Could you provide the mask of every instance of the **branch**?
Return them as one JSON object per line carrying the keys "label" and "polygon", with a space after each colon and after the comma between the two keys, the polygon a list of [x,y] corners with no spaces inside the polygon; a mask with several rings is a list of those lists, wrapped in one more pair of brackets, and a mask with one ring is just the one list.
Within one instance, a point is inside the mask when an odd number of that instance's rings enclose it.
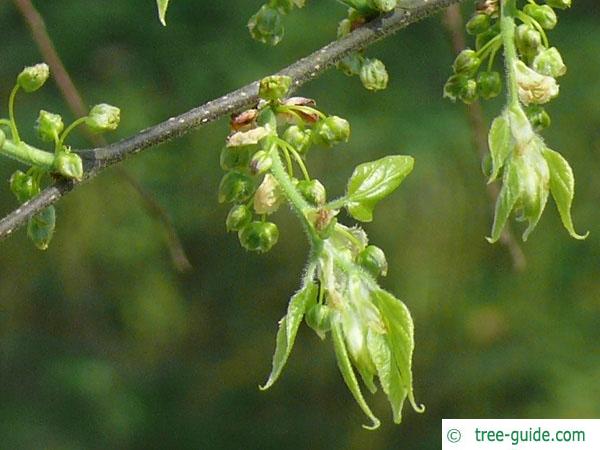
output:
{"label": "branch", "polygon": [[[38,195],[9,214],[0,221],[0,240],[4,239],[27,222],[28,218],[54,203],[81,183],[89,181],[105,169],[120,162],[126,158],[144,150],[185,134],[227,115],[252,107],[258,102],[258,80],[237,90],[143,131],[138,134],[108,146],[78,152],[84,161],[85,177],[80,183],[62,180],[47,188]],[[350,53],[361,50],[380,40],[453,4],[463,0],[409,0],[409,5],[374,20],[339,40],[333,42],[282,70],[277,74],[291,76],[295,89],[314,79],[333,66]]]}

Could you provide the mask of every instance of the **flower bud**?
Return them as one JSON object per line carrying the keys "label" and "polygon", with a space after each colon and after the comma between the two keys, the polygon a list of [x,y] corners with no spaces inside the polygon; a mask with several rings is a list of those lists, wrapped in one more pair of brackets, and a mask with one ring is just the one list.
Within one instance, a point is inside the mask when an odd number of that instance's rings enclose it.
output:
{"label": "flower bud", "polygon": [[531,17],[539,23],[541,27],[548,30],[552,30],[556,25],[558,21],[557,15],[551,7],[547,5],[528,4],[523,8],[523,12]]}
{"label": "flower bud", "polygon": [[488,15],[492,17],[497,17],[499,14],[500,5],[499,4],[499,0],[480,0],[476,5],[477,12]]}
{"label": "flower bud", "polygon": [[264,44],[275,46],[280,42],[284,35],[284,29],[280,12],[276,9],[265,4],[259,10],[256,14],[251,17],[248,23],[248,28],[252,37],[256,40]]}
{"label": "flower bud", "polygon": [[330,116],[318,122],[317,123],[314,130],[313,137],[317,142],[328,146],[332,146],[342,142],[347,142],[350,136],[350,125],[348,121],[337,116]]}
{"label": "flower bud", "polygon": [[38,214],[30,218],[28,222],[27,233],[29,237],[38,249],[43,250],[47,249],[54,233],[56,219],[54,206],[49,206]]}
{"label": "flower bud", "polygon": [[227,147],[241,147],[253,145],[258,144],[262,139],[266,137],[272,133],[270,127],[264,127],[260,126],[246,131],[239,131],[234,133],[227,138]]}
{"label": "flower bud", "polygon": [[245,205],[236,205],[231,208],[228,214],[226,220],[226,225],[227,231],[239,231],[251,222],[253,216],[251,210]]}
{"label": "flower bud", "polygon": [[380,276],[380,275],[386,277],[388,269],[388,264],[383,250],[378,247],[373,245],[369,245],[357,256],[357,263],[360,265],[372,275],[376,278]]}
{"label": "flower bud", "polygon": [[459,98],[460,93],[464,86],[468,82],[469,78],[464,75],[458,75],[454,74],[446,82],[444,86],[443,93],[443,97],[455,101]]}
{"label": "flower bud", "polygon": [[544,108],[538,105],[530,105],[526,110],[526,114],[531,124],[535,131],[540,131],[547,128],[551,125],[551,119],[549,115]]}
{"label": "flower bud", "polygon": [[521,24],[516,28],[515,39],[516,45],[520,53],[525,56],[530,57],[535,56],[542,45],[542,39],[541,34],[530,25],[526,24]]}
{"label": "flower bud", "polygon": [[567,69],[559,52],[554,46],[553,48],[546,49],[537,54],[533,61],[532,66],[535,71],[543,75],[550,76],[556,78],[565,75],[567,71]]}
{"label": "flower bud", "polygon": [[40,186],[34,177],[19,170],[18,170],[10,177],[10,188],[14,195],[15,195],[19,202],[24,203],[37,195],[40,191]]}
{"label": "flower bud", "polygon": [[317,206],[320,206],[324,204],[326,200],[326,189],[318,180],[314,179],[312,180],[303,180],[298,182],[297,187],[303,197],[310,203]]}
{"label": "flower bud", "polygon": [[523,104],[527,105],[532,104],[543,104],[548,102],[559,94],[559,87],[554,78],[540,74],[528,67],[521,61],[515,62],[515,69],[518,87],[519,98]]}
{"label": "flower bud", "polygon": [[566,9],[570,8],[572,4],[572,0],[546,0],[546,4],[551,7],[553,8],[562,9]]}
{"label": "flower bud", "polygon": [[107,131],[113,131],[118,128],[120,121],[120,109],[116,107],[106,104],[98,104],[91,109],[85,121],[86,125],[94,132],[100,133]]}
{"label": "flower bud", "polygon": [[254,154],[249,164],[251,174],[256,175],[263,174],[271,168],[272,163],[272,159],[268,152],[263,150],[260,150]]}
{"label": "flower bud", "polygon": [[17,83],[25,92],[30,93],[36,91],[43,86],[49,77],[50,74],[48,64],[43,63],[27,67],[17,76]]}
{"label": "flower bud", "polygon": [[60,115],[41,110],[36,123],[36,129],[40,138],[46,142],[55,142],[59,140],[59,136],[65,127],[61,116]]}
{"label": "flower bud", "polygon": [[249,175],[236,171],[229,171],[222,179],[219,186],[219,190],[218,199],[219,203],[229,202],[236,203],[241,203],[246,201],[253,195],[255,188],[255,184],[253,179]]}
{"label": "flower bud", "polygon": [[501,93],[502,89],[502,83],[500,73],[495,71],[489,72],[480,72],[477,79],[477,84],[478,92],[481,97],[486,100],[496,97]]}
{"label": "flower bud", "polygon": [[298,153],[302,154],[306,154],[312,143],[312,130],[308,129],[302,130],[299,126],[293,125],[286,129],[283,135],[283,139],[291,145]]}
{"label": "flower bud", "polygon": [[345,75],[350,76],[359,75],[361,70],[362,64],[362,57],[357,53],[355,52],[350,54],[341,60],[337,65],[337,66]]}
{"label": "flower bud", "polygon": [[306,313],[305,318],[307,325],[314,330],[321,339],[325,339],[325,335],[331,328],[331,309],[326,305],[318,303],[310,307]]}
{"label": "flower bud", "polygon": [[261,98],[268,101],[273,101],[280,100],[285,97],[291,87],[292,79],[288,76],[275,75],[264,78],[260,81],[259,92],[260,99]]}
{"label": "flower bud", "polygon": [[258,145],[248,145],[250,146],[234,147],[223,146],[220,156],[220,165],[223,170],[228,170],[239,169],[248,167],[250,160],[252,154],[258,149]]}
{"label": "flower bud", "polygon": [[285,198],[277,181],[271,174],[266,174],[254,195],[254,203],[253,201],[254,211],[258,214],[271,214],[278,210],[278,209],[283,202]]}
{"label": "flower bud", "polygon": [[389,77],[385,65],[379,59],[366,59],[363,63],[360,70],[360,78],[363,85],[366,89],[376,91],[386,89],[389,79]]}
{"label": "flower bud", "polygon": [[477,35],[486,32],[490,28],[491,22],[490,16],[482,13],[478,13],[471,17],[471,19],[467,22],[466,26],[466,30],[468,34],[473,35]]}
{"label": "flower bud", "polygon": [[369,0],[368,2],[370,6],[374,9],[378,11],[385,12],[389,12],[393,10],[397,6],[398,0]]}
{"label": "flower bud", "polygon": [[64,149],[63,149],[56,154],[53,165],[53,168],[55,172],[68,179],[81,180],[83,176],[83,166],[81,157],[77,154]]}
{"label": "flower bud", "polygon": [[345,36],[349,34],[352,30],[352,21],[346,18],[339,22],[337,30],[337,35],[338,39],[340,39]]}
{"label": "flower bud", "polygon": [[477,82],[473,79],[468,79],[459,92],[458,98],[465,104],[470,104],[478,99],[478,93]]}
{"label": "flower bud", "polygon": [[471,76],[475,74],[479,68],[481,61],[477,55],[476,51],[470,49],[466,49],[459,53],[459,54],[456,58],[453,65],[454,72],[457,74],[461,74]]}
{"label": "flower bud", "polygon": [[498,35],[498,31],[492,28],[490,29],[477,35],[476,38],[476,44],[475,46],[476,50],[479,50],[495,37]]}
{"label": "flower bud", "polygon": [[279,232],[277,225],[271,222],[254,221],[247,225],[237,233],[241,244],[246,250],[261,253],[267,252],[278,242]]}

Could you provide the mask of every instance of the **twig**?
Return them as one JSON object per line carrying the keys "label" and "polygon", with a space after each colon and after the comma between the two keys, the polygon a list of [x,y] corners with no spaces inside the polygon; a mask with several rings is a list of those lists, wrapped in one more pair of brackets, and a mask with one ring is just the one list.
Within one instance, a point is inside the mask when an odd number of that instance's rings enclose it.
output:
{"label": "twig", "polygon": [[[237,90],[143,131],[138,134],[111,145],[90,150],[78,152],[84,161],[85,174],[83,182],[90,180],[104,169],[117,163],[130,156],[201,127],[220,118],[255,105],[258,101],[258,80]],[[345,37],[328,45],[282,70],[279,74],[290,76],[293,80],[293,87],[297,88],[319,76],[349,54],[362,49],[412,24],[432,15],[441,9],[463,0],[413,0],[410,7],[400,8],[357,29]],[[62,180],[45,189],[33,199],[23,204],[0,221],[0,240],[5,238],[24,224],[31,215],[54,203],[80,183]]]}
{"label": "twig", "polygon": [[[30,0],[13,0],[16,7],[20,12],[31,31],[32,37],[45,61],[49,66],[53,74],[54,79],[61,93],[75,117],[81,117],[87,115],[87,109],[82,97],[65,67],[57,51],[49,34],[44,20]],[[118,176],[132,187],[138,195],[148,213],[164,226],[166,240],[173,263],[176,269],[181,272],[191,269],[191,265],[170,217],[154,196],[123,168],[118,168],[117,172]],[[88,140],[95,146],[107,146],[108,142],[101,135],[91,133],[83,128]]]}
{"label": "twig", "polygon": [[[483,161],[488,152],[487,131],[483,112],[480,101],[477,101],[469,105],[468,104],[466,109],[472,133],[473,144]],[[444,22],[450,34],[453,48],[456,54],[464,49],[466,45],[463,29],[464,25],[459,5],[452,5],[446,9],[444,17]],[[515,270],[521,272],[526,268],[526,258],[523,251],[514,236],[508,224],[504,228],[501,236],[500,241],[508,250],[511,256]],[[494,205],[499,194],[499,188],[497,183],[486,184],[488,194]]]}

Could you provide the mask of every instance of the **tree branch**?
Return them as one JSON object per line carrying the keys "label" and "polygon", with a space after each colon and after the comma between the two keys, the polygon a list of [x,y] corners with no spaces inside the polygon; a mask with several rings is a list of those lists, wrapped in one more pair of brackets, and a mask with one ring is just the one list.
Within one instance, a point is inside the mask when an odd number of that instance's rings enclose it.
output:
{"label": "tree branch", "polygon": [[[111,145],[90,150],[78,152],[84,161],[85,175],[82,182],[88,181],[108,167],[116,164],[128,157],[196,129],[227,115],[254,106],[258,101],[258,80],[235,91],[143,131],[138,134]],[[463,0],[410,0],[407,6],[400,8],[363,26],[341,39],[333,42],[279,72],[280,75],[289,75],[293,80],[293,87],[297,88],[319,76],[349,54],[362,49],[398,31],[435,13],[445,7]],[[26,223],[29,217],[56,202],[80,183],[64,180],[60,180],[9,214],[0,221],[0,240],[4,239],[17,229]]]}

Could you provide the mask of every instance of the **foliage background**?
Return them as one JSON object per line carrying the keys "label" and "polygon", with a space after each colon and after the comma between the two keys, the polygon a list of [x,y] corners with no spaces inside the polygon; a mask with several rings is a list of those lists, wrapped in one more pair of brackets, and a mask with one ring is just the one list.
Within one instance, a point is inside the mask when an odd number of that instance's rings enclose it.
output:
{"label": "foliage background", "polygon": [[[181,276],[171,266],[160,226],[146,215],[131,188],[110,171],[60,202],[58,232],[48,253],[36,252],[22,231],[0,245],[0,447],[8,449],[202,448],[221,449],[346,449],[439,448],[441,418],[579,418],[600,417],[600,229],[600,39],[600,8],[595,0],[578,0],[551,35],[571,69],[560,85],[564,94],[549,107],[555,123],[546,135],[549,143],[571,160],[578,182],[574,213],[577,228],[593,232],[585,243],[569,239],[551,205],[525,248],[529,264],[526,273],[515,274],[505,248],[485,243],[492,215],[463,107],[441,100],[441,89],[454,56],[438,16],[411,28],[369,50],[387,63],[392,79],[389,90],[374,95],[364,91],[357,80],[333,71],[300,91],[317,99],[322,109],[347,117],[353,125],[353,140],[341,149],[314,151],[309,160],[314,171],[327,179],[330,194],[340,193],[354,165],[393,152],[415,155],[417,167],[398,192],[378,208],[375,222],[366,227],[373,242],[387,250],[391,272],[383,284],[408,303],[416,322],[415,387],[418,399],[428,406],[424,416],[406,410],[403,426],[393,426],[384,395],[378,394],[371,401],[379,415],[388,419],[377,433],[362,430],[364,420],[340,378],[330,346],[304,327],[284,376],[272,390],[263,394],[256,388],[268,375],[277,323],[297,285],[307,248],[299,226],[287,211],[279,214],[282,242],[266,258],[244,252],[222,224],[228,208],[216,204],[216,189],[221,173],[217,158],[227,128],[224,121],[126,162],[127,166],[172,214],[195,269]],[[251,41],[244,26],[261,1],[198,2],[182,0],[173,2],[166,30],[156,21],[154,3],[148,0],[57,0],[36,2],[69,70],[90,104],[104,100],[122,107],[123,123],[115,140],[270,73],[333,39],[336,21],[345,11],[332,1],[316,2],[287,19],[288,37],[273,50]],[[5,98],[21,67],[41,60],[24,24],[11,2],[0,2],[0,87]],[[40,107],[70,115],[53,84],[36,94],[19,98],[19,121],[32,124]],[[9,212],[16,204],[6,184],[0,193],[0,210]],[[17,165],[5,159],[0,163],[0,179],[6,180]],[[501,107],[501,101],[485,105],[490,119]],[[80,134],[74,144],[87,145]]]}

